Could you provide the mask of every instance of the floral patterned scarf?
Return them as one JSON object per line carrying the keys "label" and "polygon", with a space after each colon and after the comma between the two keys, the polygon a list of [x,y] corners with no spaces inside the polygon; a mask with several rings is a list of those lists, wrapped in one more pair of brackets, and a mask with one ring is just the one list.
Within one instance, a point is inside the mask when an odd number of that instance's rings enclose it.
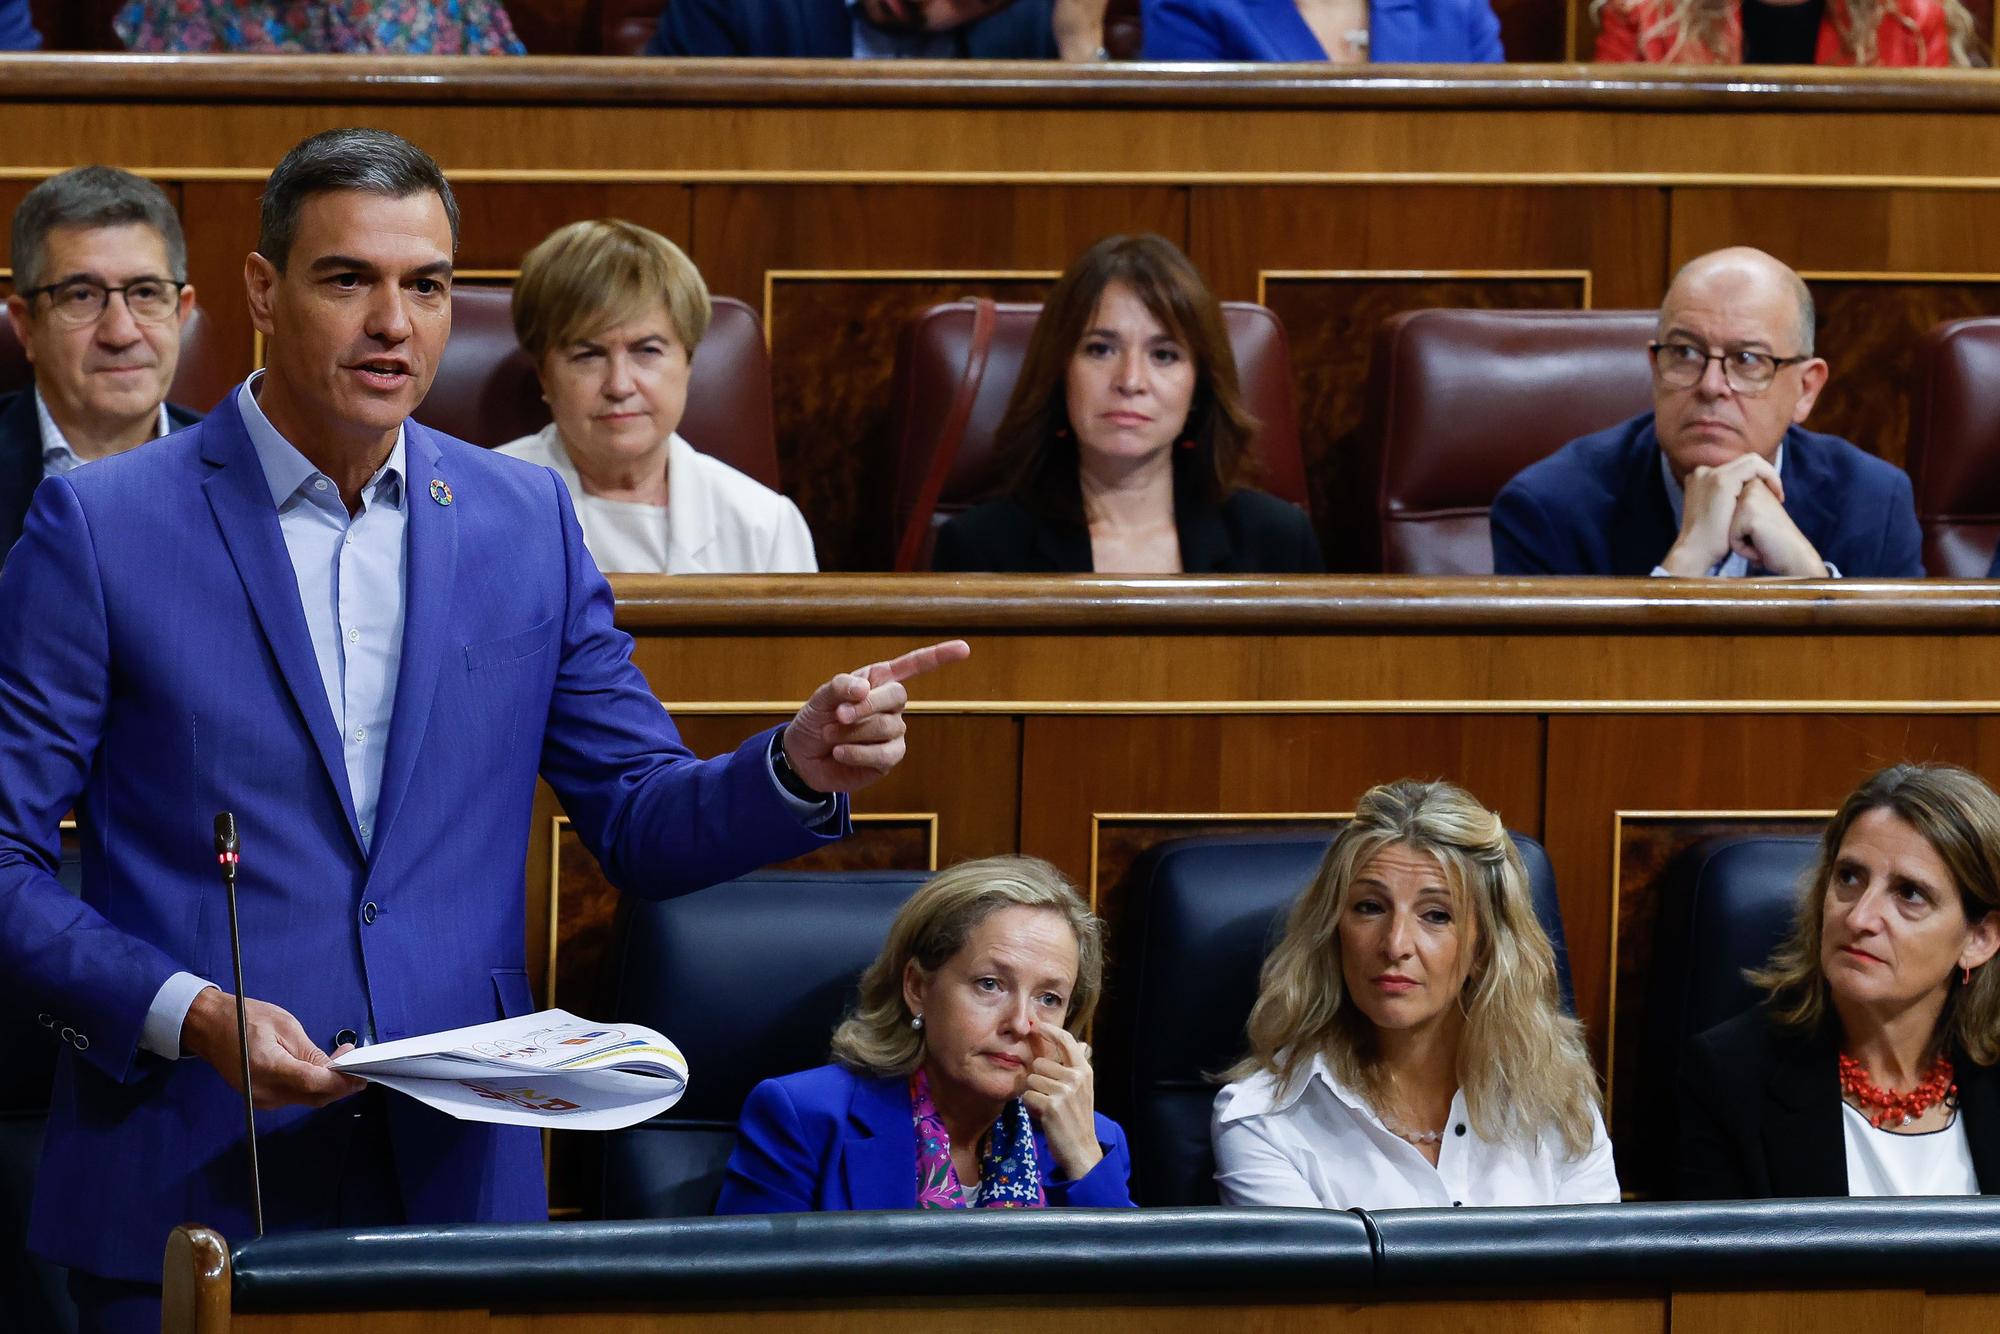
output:
{"label": "floral patterned scarf", "polygon": [[927,1073],[920,1068],[910,1076],[909,1090],[917,1141],[917,1204],[924,1209],[991,1208],[1046,1208],[1046,1198],[1040,1182],[1032,1122],[1023,1100],[1010,1099],[987,1135],[981,1155],[981,1179],[970,1205],[952,1163],[950,1138],[931,1097]]}

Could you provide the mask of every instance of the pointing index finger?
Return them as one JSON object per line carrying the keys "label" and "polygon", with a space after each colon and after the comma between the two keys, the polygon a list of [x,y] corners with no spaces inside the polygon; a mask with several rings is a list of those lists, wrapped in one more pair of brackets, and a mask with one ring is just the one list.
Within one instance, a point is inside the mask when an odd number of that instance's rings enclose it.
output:
{"label": "pointing index finger", "polygon": [[951,640],[910,651],[890,661],[874,663],[860,670],[859,674],[865,677],[871,687],[903,681],[970,657],[970,647],[964,640]]}

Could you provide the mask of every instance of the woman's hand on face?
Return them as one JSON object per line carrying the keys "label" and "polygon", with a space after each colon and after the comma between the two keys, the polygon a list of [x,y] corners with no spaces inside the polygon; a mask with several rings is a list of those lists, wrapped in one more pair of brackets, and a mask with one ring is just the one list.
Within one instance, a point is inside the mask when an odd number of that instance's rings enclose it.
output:
{"label": "woman's hand on face", "polygon": [[1022,1098],[1041,1129],[1066,1179],[1073,1181],[1082,1178],[1102,1159],[1103,1153],[1096,1134],[1094,1118],[1094,1079],[1087,1047],[1056,1024],[1043,1024],[1036,1029],[1034,1038],[1039,1054],[1030,1068]]}

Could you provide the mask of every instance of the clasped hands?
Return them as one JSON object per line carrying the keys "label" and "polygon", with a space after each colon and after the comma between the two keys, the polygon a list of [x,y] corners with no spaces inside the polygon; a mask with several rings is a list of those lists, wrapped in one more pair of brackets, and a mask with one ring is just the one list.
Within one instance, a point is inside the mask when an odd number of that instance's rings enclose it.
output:
{"label": "clasped hands", "polygon": [[[880,779],[902,759],[906,749],[904,711],[909,699],[903,681],[970,656],[966,642],[953,639],[833,677],[816,690],[785,729],[782,744],[793,771],[811,788],[827,793],[856,791]],[[329,1065],[352,1044],[325,1053],[306,1033],[294,1015],[273,1003],[246,997],[245,1014],[255,1107],[267,1110],[291,1105],[323,1106],[364,1089],[366,1082]],[[235,1090],[242,1091],[242,1061],[238,1047],[234,996],[212,986],[198,994],[182,1024],[181,1045],[186,1052],[208,1061]],[[1089,1120],[1088,1090],[1085,1086],[1085,1121]]]}
{"label": "clasped hands", "polygon": [[1683,577],[1706,576],[1733,551],[1773,575],[1797,577],[1827,577],[1828,572],[1820,556],[1783,507],[1784,485],[1776,468],[1760,455],[1746,454],[1720,466],[1694,468],[1686,478],[1680,534],[1660,565],[1670,574]]}

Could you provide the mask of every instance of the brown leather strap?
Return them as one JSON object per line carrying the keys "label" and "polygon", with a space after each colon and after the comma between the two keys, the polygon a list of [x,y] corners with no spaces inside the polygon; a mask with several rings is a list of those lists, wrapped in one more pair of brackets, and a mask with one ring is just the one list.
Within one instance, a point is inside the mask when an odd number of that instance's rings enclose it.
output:
{"label": "brown leather strap", "polygon": [[972,298],[973,322],[966,366],[931,456],[929,466],[899,546],[895,569],[902,572],[914,570],[944,486],[955,464],[983,378],[997,321],[995,302],[986,298]]}

